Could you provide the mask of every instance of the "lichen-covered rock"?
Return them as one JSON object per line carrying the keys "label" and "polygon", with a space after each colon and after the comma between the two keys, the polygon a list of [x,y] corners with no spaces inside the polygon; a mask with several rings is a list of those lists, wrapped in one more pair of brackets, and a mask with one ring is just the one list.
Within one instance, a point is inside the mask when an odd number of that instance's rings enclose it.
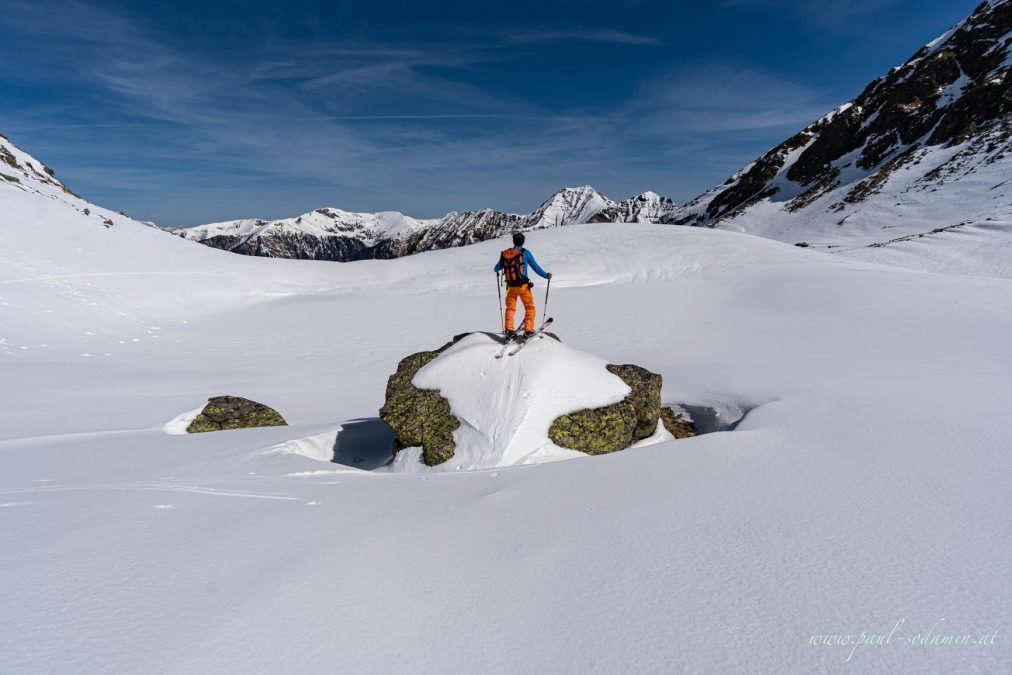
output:
{"label": "lichen-covered rock", "polygon": [[631,403],[635,411],[637,420],[632,439],[635,442],[650,437],[656,430],[661,400],[662,376],[635,365],[628,364],[624,365],[608,365],[607,369],[625,382],[632,390],[626,400]]}
{"label": "lichen-covered rock", "polygon": [[[436,350],[419,352],[403,358],[387,382],[385,401],[379,416],[395,433],[393,451],[395,455],[406,448],[422,448],[422,461],[429,466],[436,466],[454,457],[457,450],[453,433],[461,426],[448,401],[437,388],[423,389],[413,384],[416,374],[468,334],[462,334]],[[660,404],[661,376],[634,365],[608,365],[607,370],[622,380],[632,390],[621,402],[599,408],[580,410],[557,418],[552,422],[548,437],[558,446],[592,454],[603,454],[623,449],[654,434],[658,424]]]}
{"label": "lichen-covered rock", "polygon": [[187,428],[187,433],[194,433],[271,426],[284,426],[288,424],[280,414],[268,406],[241,397],[221,396],[210,398],[203,409]]}
{"label": "lichen-covered rock", "polygon": [[420,352],[407,356],[399,362],[396,372],[388,380],[384,405],[380,411],[380,418],[396,433],[393,450],[394,454],[408,447],[421,447],[424,464],[434,466],[452,458],[455,450],[453,433],[461,423],[452,413],[448,402],[438,391],[419,389],[412,384],[412,380],[417,372],[444,351],[466,335],[462,334],[436,350]]}
{"label": "lichen-covered rock", "polygon": [[660,419],[666,429],[670,433],[677,439],[687,438],[696,436],[695,424],[682,413],[675,411],[671,406],[665,406],[660,409]]}
{"label": "lichen-covered rock", "polygon": [[631,445],[637,422],[636,410],[627,399],[618,403],[600,408],[580,410],[570,414],[561,416],[554,421],[549,430],[549,437],[552,442],[561,447],[580,451],[592,455],[606,454],[623,449]]}
{"label": "lichen-covered rock", "polygon": [[632,390],[626,398],[615,404],[594,409],[585,409],[561,416],[554,421],[549,430],[549,439],[558,446],[594,455],[605,454],[623,449],[652,435],[656,430],[660,412],[660,396],[662,377],[638,366],[628,365],[607,365],[608,370],[623,380]]}

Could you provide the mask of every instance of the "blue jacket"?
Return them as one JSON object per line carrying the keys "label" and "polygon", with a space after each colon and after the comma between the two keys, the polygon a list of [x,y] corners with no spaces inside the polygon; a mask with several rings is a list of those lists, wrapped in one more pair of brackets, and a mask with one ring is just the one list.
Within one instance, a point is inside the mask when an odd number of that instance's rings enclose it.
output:
{"label": "blue jacket", "polygon": [[[523,276],[527,276],[528,270],[528,266],[540,276],[547,279],[548,275],[537,263],[530,251],[518,246],[515,249],[524,250],[521,267],[521,272]],[[494,272],[500,272],[502,268],[501,258],[494,267]]]}

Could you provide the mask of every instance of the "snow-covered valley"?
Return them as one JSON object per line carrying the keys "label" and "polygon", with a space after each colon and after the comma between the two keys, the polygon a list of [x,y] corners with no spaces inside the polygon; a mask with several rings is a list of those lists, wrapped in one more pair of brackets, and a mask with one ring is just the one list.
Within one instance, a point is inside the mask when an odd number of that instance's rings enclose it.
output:
{"label": "snow-covered valley", "polygon": [[[985,646],[835,648],[812,645],[813,634],[887,632],[902,618],[910,635],[942,620],[950,633],[1004,630],[1008,613],[1009,432],[1002,413],[1012,402],[1012,295],[1005,279],[930,274],[860,262],[742,234],[658,225],[582,225],[533,233],[528,244],[555,274],[550,307],[564,343],[612,362],[636,362],[664,375],[663,401],[707,405],[744,418],[736,430],[569,461],[440,474],[373,473],[330,463],[325,452],[343,424],[376,417],[387,377],[404,354],[438,345],[456,333],[497,327],[493,264],[502,240],[393,260],[341,264],[250,258],[202,247],[121,217],[111,228],[57,198],[2,185],[0,293],[0,548],[6,572],[0,579],[0,670],[7,671],[554,671],[786,670],[799,671],[998,670],[1010,657],[1008,642]],[[292,426],[194,435],[166,434],[165,423],[220,393],[248,396],[281,410]]]}
{"label": "snow-covered valley", "polygon": [[[1008,0],[986,0],[975,14],[845,104],[684,207],[651,192],[616,203],[589,187],[561,190],[527,216],[484,209],[431,219],[323,208],[291,219],[227,221],[174,234],[75,196],[42,162],[0,137],[0,673],[103,672],[715,672],[1007,672],[1012,656],[1009,628],[1012,502],[1012,433],[1004,416],[1012,401],[1012,226]],[[632,388],[614,375],[614,364],[634,364],[662,376],[661,404],[712,416],[694,437],[676,440],[661,426],[597,457],[556,444],[548,426],[572,412],[622,402]],[[499,360],[501,309],[493,266],[517,229],[553,279],[547,311],[561,342],[545,337]],[[394,446],[394,431],[378,418],[406,356],[445,348],[403,379],[446,398],[455,455],[429,466],[423,444]],[[288,425],[187,434],[209,396],[244,396],[277,410]],[[534,297],[542,321],[546,288],[539,276]]]}

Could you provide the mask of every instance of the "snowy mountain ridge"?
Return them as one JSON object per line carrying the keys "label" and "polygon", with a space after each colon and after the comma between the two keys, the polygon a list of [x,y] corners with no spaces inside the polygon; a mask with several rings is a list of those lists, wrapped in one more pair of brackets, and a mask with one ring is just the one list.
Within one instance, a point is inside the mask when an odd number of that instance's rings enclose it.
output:
{"label": "snowy mountain ridge", "polygon": [[440,220],[423,220],[411,218],[397,212],[355,213],[333,208],[322,208],[296,217],[269,221],[257,219],[248,219],[215,223],[189,228],[178,228],[170,231],[187,239],[233,252],[266,257],[330,260],[348,260],[372,257],[394,257],[383,255],[369,255],[369,251],[377,251],[387,242],[403,239],[436,225]]}
{"label": "snowy mountain ridge", "polygon": [[518,231],[538,230],[589,222],[655,222],[675,208],[672,201],[650,192],[619,202],[612,201],[590,186],[561,189],[528,215],[501,212],[491,209],[449,213],[439,219],[415,219],[396,212],[354,213],[332,208],[319,209],[297,217],[275,220],[238,220],[170,230],[175,234],[206,245],[238,253],[268,257],[346,261],[373,258],[393,258],[425,251],[456,247],[496,238]]}
{"label": "snowy mountain ridge", "polygon": [[[1006,243],[1012,232],[1012,194],[1007,179],[1012,170],[1012,1],[991,0],[980,5],[969,17],[918,51],[907,62],[871,83],[861,94],[758,158],[719,186],[710,189],[681,208],[661,215],[662,222],[724,228],[830,250],[875,249],[857,255],[903,265],[909,261],[912,240],[943,236],[950,244],[954,257],[975,256],[994,239]],[[1009,267],[993,267],[980,273],[1010,274]],[[931,265],[949,266],[953,262],[937,258]]]}
{"label": "snowy mountain ridge", "polygon": [[6,136],[0,134],[0,180],[4,181],[9,185],[24,190],[36,191],[42,194],[52,195],[54,191],[71,195],[70,191],[55,177],[55,172],[12,143]]}
{"label": "snowy mountain ridge", "polygon": [[661,222],[676,212],[677,206],[670,198],[661,196],[651,191],[648,191],[640,195],[611,205],[601,210],[590,218],[590,222],[648,222],[652,223]]}
{"label": "snowy mountain ridge", "polygon": [[[56,178],[53,170],[17,146],[4,135],[0,133],[0,187],[15,191],[7,194],[23,193],[23,196],[39,196],[49,200],[62,203],[99,224],[107,228],[126,221],[137,222],[149,227],[156,227],[151,223],[133,220],[121,212],[117,212],[98,206],[79,197]],[[4,199],[5,207],[10,207],[9,200]]]}
{"label": "snowy mountain ridge", "polygon": [[615,203],[590,186],[583,186],[575,188],[566,188],[553,195],[523,220],[523,229],[543,229],[577,223],[589,222],[591,218],[605,209],[612,207]]}

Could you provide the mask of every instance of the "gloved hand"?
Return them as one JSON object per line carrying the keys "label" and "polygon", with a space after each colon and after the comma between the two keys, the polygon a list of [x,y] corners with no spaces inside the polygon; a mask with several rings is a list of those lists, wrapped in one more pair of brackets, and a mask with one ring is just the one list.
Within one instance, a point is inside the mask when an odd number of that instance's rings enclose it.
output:
{"label": "gloved hand", "polygon": [[547,275],[547,279],[551,279],[553,275],[549,272]]}

